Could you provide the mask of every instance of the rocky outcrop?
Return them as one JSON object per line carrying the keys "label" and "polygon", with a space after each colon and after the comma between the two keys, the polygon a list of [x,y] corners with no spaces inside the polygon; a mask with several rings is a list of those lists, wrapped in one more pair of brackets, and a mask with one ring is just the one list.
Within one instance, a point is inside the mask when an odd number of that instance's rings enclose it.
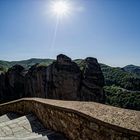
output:
{"label": "rocky outcrop", "polygon": [[25,72],[24,68],[18,65],[15,66],[9,69],[5,76],[1,75],[0,79],[5,79],[5,85],[0,84],[0,89],[6,86],[7,91],[4,91],[10,99],[15,99],[23,97],[38,97],[55,99],[70,100],[76,100],[91,101],[104,102],[104,94],[103,90],[104,82],[104,78],[100,67],[97,61],[97,59],[93,58],[87,58],[81,62],[80,67],[73,61],[68,57],[62,54],[61,54],[57,56],[57,60],[52,63],[51,65],[47,66],[42,66],[38,64],[35,65],[31,67],[28,71],[29,72]]}
{"label": "rocky outcrop", "polygon": [[46,97],[47,90],[46,75],[46,71],[47,67],[43,66],[38,66],[38,64],[37,64],[33,66],[32,66],[29,70],[27,74],[25,76],[25,84],[24,82],[25,88],[25,96],[28,97],[39,97],[46,98],[47,96]]}
{"label": "rocky outcrop", "polygon": [[24,69],[23,67],[19,65],[17,65],[13,66],[13,67],[9,69],[7,73],[2,73],[0,76],[0,94],[1,100],[0,102],[14,100],[14,99],[18,99],[24,97]]}
{"label": "rocky outcrop", "polygon": [[87,58],[80,63],[83,63],[82,76],[82,84],[80,94],[81,92],[81,100],[89,101],[93,100],[99,102],[104,102],[105,98],[103,88],[102,88],[104,85],[104,77],[101,70],[99,63],[98,64],[97,59],[89,57],[90,58]]}
{"label": "rocky outcrop", "polygon": [[50,65],[47,69],[47,78],[48,94],[48,98],[58,99],[71,100],[78,100],[78,96],[80,87],[81,77],[81,72],[79,68],[76,63],[72,61],[69,57],[62,55],[62,54],[57,56],[57,61]]}
{"label": "rocky outcrop", "polygon": [[58,57],[57,55],[57,60],[47,67],[45,66],[40,66],[37,64],[31,67],[25,77],[25,95],[28,97],[36,97],[49,98],[56,99],[73,100],[77,100],[80,86],[81,74],[81,72],[79,68],[76,63],[72,62],[72,60],[68,57],[64,55],[59,55]]}
{"label": "rocky outcrop", "polygon": [[6,90],[6,85],[5,80],[6,78],[5,73],[1,73],[0,76],[0,103],[2,101],[6,101],[6,94],[5,96]]}
{"label": "rocky outcrop", "polygon": [[84,69],[80,70],[79,66],[68,57],[62,54],[61,54],[57,56],[57,60],[47,67],[43,66],[40,66],[36,65],[31,67],[25,77],[25,94],[26,96],[35,97],[39,97],[55,99],[70,100],[79,100],[92,101],[103,102],[104,100],[104,91],[103,93],[104,78],[100,67],[97,61],[97,59],[93,58],[88,58],[84,60],[83,60],[82,64],[83,68]]}

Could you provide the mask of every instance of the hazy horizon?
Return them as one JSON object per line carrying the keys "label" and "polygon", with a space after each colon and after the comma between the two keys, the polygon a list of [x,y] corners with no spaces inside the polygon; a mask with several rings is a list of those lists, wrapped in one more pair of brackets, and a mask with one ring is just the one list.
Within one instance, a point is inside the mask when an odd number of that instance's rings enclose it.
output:
{"label": "hazy horizon", "polygon": [[56,56],[61,53],[65,54],[73,59],[79,59],[89,57],[93,57],[97,58],[99,62],[112,66],[116,66],[121,67],[131,64],[135,65],[140,66],[140,54],[139,56],[140,50],[140,1],[136,0],[105,0],[66,0],[71,4],[70,14],[59,21],[59,23],[55,40],[53,47],[52,46],[53,39],[55,35],[54,31],[56,24],[56,18],[50,11],[50,5],[52,0],[0,0],[0,60],[13,61],[26,60],[32,58],[45,58],[56,59]]}

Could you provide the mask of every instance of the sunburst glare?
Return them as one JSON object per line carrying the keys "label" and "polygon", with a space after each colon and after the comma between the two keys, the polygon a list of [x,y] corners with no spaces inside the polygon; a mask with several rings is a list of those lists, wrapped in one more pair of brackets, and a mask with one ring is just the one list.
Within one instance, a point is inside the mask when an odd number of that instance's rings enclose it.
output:
{"label": "sunburst glare", "polygon": [[51,10],[53,14],[59,17],[68,16],[66,15],[70,14],[71,10],[71,6],[69,2],[65,0],[58,0],[56,1],[57,0],[51,2]]}

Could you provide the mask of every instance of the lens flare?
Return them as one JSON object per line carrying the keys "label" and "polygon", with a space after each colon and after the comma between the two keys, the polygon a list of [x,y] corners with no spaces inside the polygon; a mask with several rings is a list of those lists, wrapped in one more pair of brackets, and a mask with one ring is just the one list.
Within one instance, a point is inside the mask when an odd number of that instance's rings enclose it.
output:
{"label": "lens flare", "polygon": [[51,5],[51,9],[53,13],[59,17],[65,16],[69,14],[70,10],[70,6],[68,2],[69,1],[61,0],[60,1],[58,0],[57,1],[53,1]]}

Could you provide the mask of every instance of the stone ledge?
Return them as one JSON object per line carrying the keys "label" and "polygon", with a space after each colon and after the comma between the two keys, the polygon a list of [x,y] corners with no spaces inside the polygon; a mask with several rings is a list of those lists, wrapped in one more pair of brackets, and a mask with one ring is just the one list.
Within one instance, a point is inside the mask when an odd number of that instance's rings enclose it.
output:
{"label": "stone ledge", "polygon": [[[65,117],[69,117],[69,115],[73,118],[77,118],[74,123],[78,120],[77,125],[82,126],[78,124],[80,123],[84,125],[96,130],[97,131],[101,130],[102,128],[106,128],[106,132],[108,130],[109,132],[113,131],[113,135],[121,135],[125,132],[125,135],[132,136],[134,139],[133,135],[139,138],[140,138],[140,111],[128,110],[101,104],[93,102],[63,101],[57,100],[53,100],[37,98],[25,98],[21,99],[3,104],[0,105],[0,114],[4,113],[4,107],[8,112],[12,108],[17,108],[10,111],[16,111],[16,109],[22,113],[26,113],[26,110],[34,112],[38,117],[40,120],[44,122],[47,127],[51,127],[56,130],[60,127],[55,124],[55,126],[54,127],[52,123],[44,121],[47,118],[43,118],[43,115],[45,115],[45,111],[50,112],[49,117],[51,117],[54,119],[50,120],[49,121],[55,120],[58,124],[59,123],[57,119],[58,118],[53,118],[55,116],[59,116],[60,114],[60,118],[59,118],[61,123],[59,125],[62,125],[62,127],[66,127],[67,120],[63,118]],[[68,134],[68,136],[72,139],[74,139],[72,135],[74,134]],[[67,133],[69,132],[62,132],[67,135]],[[42,117],[41,115],[42,112]]]}

